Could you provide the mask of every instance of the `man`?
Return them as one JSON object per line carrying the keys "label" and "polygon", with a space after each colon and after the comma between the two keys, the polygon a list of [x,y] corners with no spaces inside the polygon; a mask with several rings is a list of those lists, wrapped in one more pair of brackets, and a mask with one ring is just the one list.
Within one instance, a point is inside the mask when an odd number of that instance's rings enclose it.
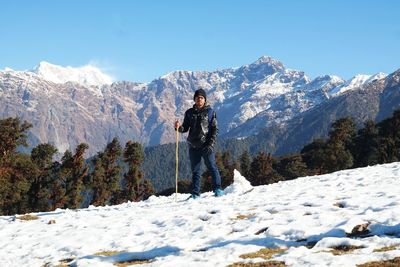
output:
{"label": "man", "polygon": [[206,92],[201,88],[195,91],[194,98],[195,103],[192,108],[188,109],[185,113],[184,120],[181,126],[178,120],[175,123],[175,129],[182,133],[189,131],[187,139],[189,146],[189,152],[192,174],[192,193],[191,198],[195,199],[200,196],[201,159],[203,158],[206,165],[212,176],[214,187],[214,195],[217,197],[222,196],[224,193],[221,187],[221,180],[219,171],[216,165],[214,149],[218,132],[216,114],[207,103],[207,99]]}

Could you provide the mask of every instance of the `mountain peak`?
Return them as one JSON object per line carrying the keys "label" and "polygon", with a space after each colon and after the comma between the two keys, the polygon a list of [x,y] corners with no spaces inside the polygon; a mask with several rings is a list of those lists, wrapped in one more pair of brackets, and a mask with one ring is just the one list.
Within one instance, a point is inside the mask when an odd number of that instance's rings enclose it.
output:
{"label": "mountain peak", "polygon": [[81,67],[72,67],[68,66],[66,67],[55,65],[45,61],[41,61],[31,72],[35,73],[43,79],[51,81],[55,83],[76,82],[83,85],[87,86],[107,84],[111,84],[113,81],[112,77],[102,72],[99,68],[89,64]]}
{"label": "mountain peak", "polygon": [[265,55],[255,61],[252,65],[261,65],[266,64],[271,66],[275,66],[279,68],[280,69],[284,69],[284,66],[280,61],[276,60],[269,56],[265,56]]}

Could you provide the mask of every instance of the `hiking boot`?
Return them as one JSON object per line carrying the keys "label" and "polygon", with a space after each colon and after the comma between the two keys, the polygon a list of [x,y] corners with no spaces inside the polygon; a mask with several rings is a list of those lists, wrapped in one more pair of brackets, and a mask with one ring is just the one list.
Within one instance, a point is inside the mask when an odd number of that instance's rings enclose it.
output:
{"label": "hiking boot", "polygon": [[200,198],[200,196],[196,194],[193,194],[193,192],[189,198],[190,199],[196,199]]}
{"label": "hiking boot", "polygon": [[221,189],[215,189],[214,191],[214,195],[215,197],[219,197],[224,195],[224,191]]}

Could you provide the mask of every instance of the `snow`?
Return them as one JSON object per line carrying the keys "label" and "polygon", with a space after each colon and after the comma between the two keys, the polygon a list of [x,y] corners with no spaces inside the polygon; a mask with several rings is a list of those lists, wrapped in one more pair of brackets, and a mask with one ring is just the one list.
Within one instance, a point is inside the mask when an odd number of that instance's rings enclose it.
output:
{"label": "snow", "polygon": [[364,75],[360,74],[355,76],[343,84],[336,87],[331,90],[330,93],[331,96],[337,96],[342,94],[348,91],[353,89],[358,88],[363,85],[367,84],[376,80],[382,79],[386,77],[388,75],[384,73],[382,73],[381,72],[374,75]]}
{"label": "snow", "polygon": [[236,170],[234,170],[234,183],[227,187],[224,191],[228,194],[240,194],[250,192],[248,191],[253,190],[253,188],[248,180],[244,177]]}
{"label": "snow", "polygon": [[[204,193],[200,199],[185,201],[187,194],[178,194],[178,202],[174,202],[175,196],[163,197],[152,196],[148,200],[137,203],[130,202],[115,206],[93,207],[77,210],[61,209],[51,212],[36,213],[38,220],[23,221],[13,216],[0,216],[0,266],[54,266],[69,258],[72,266],[114,266],[113,262],[136,259],[153,259],[146,266],[225,266],[231,263],[250,261],[238,257],[245,253],[255,252],[264,247],[274,247],[289,248],[286,252],[276,255],[273,260],[283,261],[290,266],[353,266],[370,261],[389,259],[400,256],[400,214],[398,210],[400,202],[400,162],[349,170],[319,176],[305,177],[263,186],[253,187],[235,170],[234,184],[225,189],[226,195],[216,199],[211,192]],[[372,235],[362,238],[347,237],[354,226],[367,222]],[[350,253],[336,256],[329,252],[333,246],[352,245],[362,247]],[[374,252],[374,249],[395,245],[396,249],[384,252]],[[95,254],[104,251],[117,251],[116,255],[104,256]],[[317,243],[311,248],[304,247],[309,242]],[[54,219],[54,224],[47,223]]]}
{"label": "snow", "polygon": [[69,67],[71,66],[64,67],[56,65],[43,61],[34,69],[30,72],[36,73],[40,77],[44,79],[55,83],[59,83],[74,82],[87,86],[110,84],[113,82],[113,78],[110,76],[104,73],[98,68],[92,65],[87,65],[80,67]]}

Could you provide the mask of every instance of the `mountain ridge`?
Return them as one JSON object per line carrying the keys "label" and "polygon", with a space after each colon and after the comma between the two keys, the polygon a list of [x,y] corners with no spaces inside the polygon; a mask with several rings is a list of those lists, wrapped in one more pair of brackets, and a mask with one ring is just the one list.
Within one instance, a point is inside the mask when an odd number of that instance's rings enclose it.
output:
{"label": "mountain ridge", "polygon": [[[35,73],[6,70],[0,72],[0,113],[3,117],[10,116],[19,116],[33,123],[32,138],[36,142],[49,142],[55,144],[62,153],[66,149],[72,149],[81,142],[88,142],[90,155],[102,150],[113,137],[119,137],[122,143],[132,139],[146,145],[155,145],[174,142],[175,138],[173,127],[173,120],[182,119],[186,109],[192,106],[193,91],[202,86],[207,92],[209,101],[217,112],[221,137],[232,138],[254,135],[272,123],[283,123],[327,100],[338,96],[364,85],[372,76],[363,76],[362,80],[355,84],[359,87],[352,87],[352,80],[346,81],[336,76],[324,75],[311,80],[304,72],[285,68],[281,62],[264,55],[253,63],[236,68],[230,68],[211,72],[205,71],[173,71],[148,83],[138,83],[126,81],[119,81],[107,84],[89,86],[74,82],[55,83],[44,79]],[[335,89],[347,84],[346,91],[333,93]],[[383,74],[374,76],[384,79]]]}

